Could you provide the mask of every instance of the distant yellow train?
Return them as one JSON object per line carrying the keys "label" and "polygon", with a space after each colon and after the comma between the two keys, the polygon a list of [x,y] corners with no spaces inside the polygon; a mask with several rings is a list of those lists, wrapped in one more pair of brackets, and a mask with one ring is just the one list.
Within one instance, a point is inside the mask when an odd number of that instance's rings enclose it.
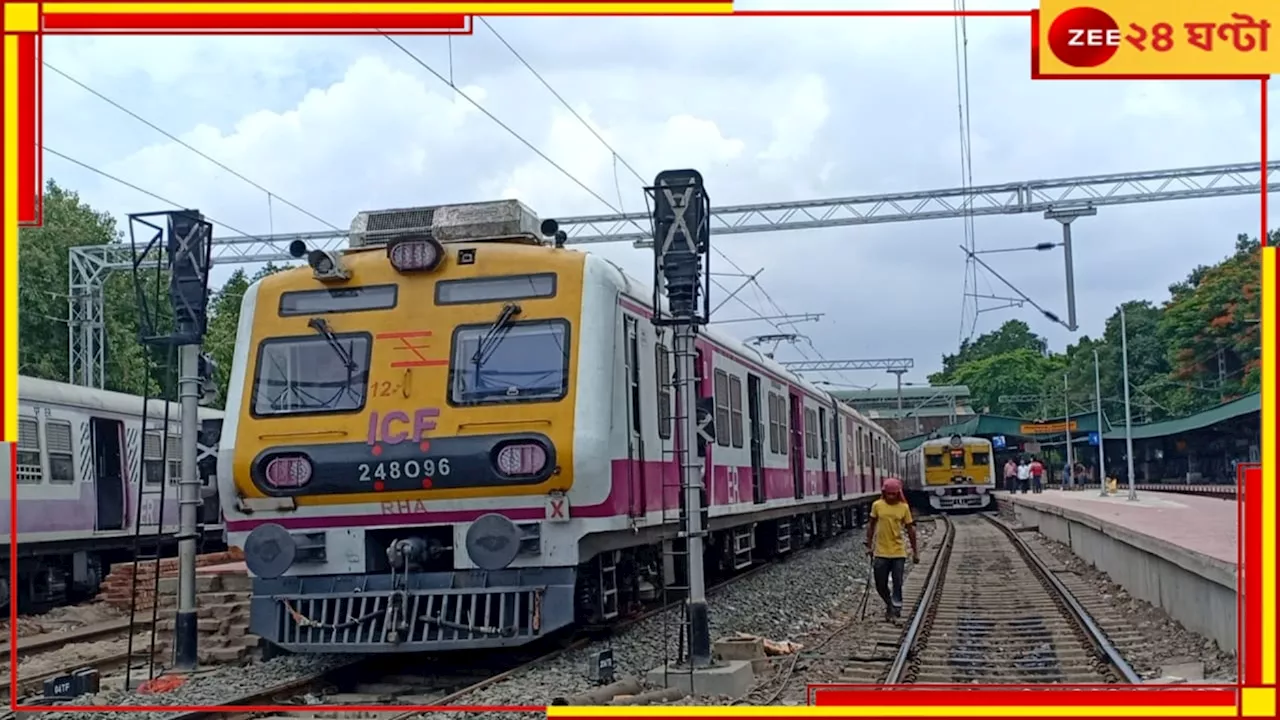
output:
{"label": "distant yellow train", "polygon": [[995,471],[992,445],[989,440],[977,437],[954,435],[948,438],[929,439],[918,447],[904,453],[907,492],[922,504],[926,496],[930,507],[937,510],[982,509],[992,505],[992,493],[995,488]]}

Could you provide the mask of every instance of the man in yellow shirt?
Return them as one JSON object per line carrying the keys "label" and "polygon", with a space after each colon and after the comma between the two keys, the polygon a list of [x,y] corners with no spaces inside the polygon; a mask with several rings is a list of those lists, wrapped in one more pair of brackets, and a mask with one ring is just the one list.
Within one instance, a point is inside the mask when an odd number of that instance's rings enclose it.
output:
{"label": "man in yellow shirt", "polygon": [[903,494],[901,481],[896,478],[886,478],[882,488],[882,497],[873,503],[870,514],[871,518],[867,528],[866,549],[873,558],[873,572],[877,592],[886,604],[886,619],[891,621],[901,616],[903,600],[902,589],[907,553],[903,538],[904,529],[910,542],[912,563],[919,563],[917,537],[911,512]]}

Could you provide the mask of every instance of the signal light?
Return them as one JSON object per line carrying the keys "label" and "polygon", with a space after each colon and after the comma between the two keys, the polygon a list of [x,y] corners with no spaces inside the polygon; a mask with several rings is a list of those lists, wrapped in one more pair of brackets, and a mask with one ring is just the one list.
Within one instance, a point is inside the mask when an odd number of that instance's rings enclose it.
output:
{"label": "signal light", "polygon": [[264,471],[265,480],[270,487],[278,489],[294,489],[303,487],[310,481],[313,471],[311,462],[305,456],[281,456],[273,459],[268,463]]}
{"label": "signal light", "polygon": [[440,244],[428,238],[402,240],[389,246],[387,251],[390,262],[397,271],[402,273],[431,271],[437,267],[443,259],[443,248]]}
{"label": "signal light", "polygon": [[541,445],[534,443],[515,443],[504,446],[497,455],[496,466],[500,473],[509,477],[516,477],[536,475],[545,468],[547,461],[547,453]]}

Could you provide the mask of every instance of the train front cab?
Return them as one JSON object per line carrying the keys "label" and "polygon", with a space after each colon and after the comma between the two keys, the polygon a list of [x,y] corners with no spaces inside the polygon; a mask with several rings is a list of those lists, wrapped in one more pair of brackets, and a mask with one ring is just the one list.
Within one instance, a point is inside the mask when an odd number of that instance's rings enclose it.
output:
{"label": "train front cab", "polygon": [[[316,263],[265,278],[246,294],[238,342],[246,348],[233,367],[228,417],[220,468],[234,480],[223,485],[232,543],[243,547],[254,582],[250,630],[281,649],[311,653],[427,652],[517,646],[573,623],[578,552],[565,508],[584,499],[574,489],[574,418],[578,405],[608,401],[574,392],[583,298],[583,254],[524,242],[441,242],[420,235],[362,248],[336,259],[344,272],[322,280]],[[244,506],[288,508],[269,512],[241,512]]]}
{"label": "train front cab", "polygon": [[924,487],[931,508],[938,511],[979,510],[991,507],[993,502],[994,479],[993,456],[990,442],[981,438],[953,436],[951,438],[929,441],[922,446]]}

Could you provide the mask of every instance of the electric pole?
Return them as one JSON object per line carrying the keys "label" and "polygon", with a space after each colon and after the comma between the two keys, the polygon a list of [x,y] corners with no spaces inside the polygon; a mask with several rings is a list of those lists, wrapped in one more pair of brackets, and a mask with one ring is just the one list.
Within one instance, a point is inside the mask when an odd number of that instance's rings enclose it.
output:
{"label": "electric pole", "polygon": [[[654,271],[653,324],[673,327],[673,350],[676,361],[675,394],[679,408],[674,417],[684,499],[682,535],[686,538],[688,585],[687,611],[690,669],[706,668],[712,664],[708,608],[705,595],[702,512],[703,508],[704,468],[698,452],[700,436],[709,446],[715,439],[706,433],[697,417],[695,340],[699,327],[710,321],[710,203],[699,172],[692,170],[669,170],[658,174],[653,187],[645,189],[653,198]],[[661,312],[664,290],[667,312]]]}

